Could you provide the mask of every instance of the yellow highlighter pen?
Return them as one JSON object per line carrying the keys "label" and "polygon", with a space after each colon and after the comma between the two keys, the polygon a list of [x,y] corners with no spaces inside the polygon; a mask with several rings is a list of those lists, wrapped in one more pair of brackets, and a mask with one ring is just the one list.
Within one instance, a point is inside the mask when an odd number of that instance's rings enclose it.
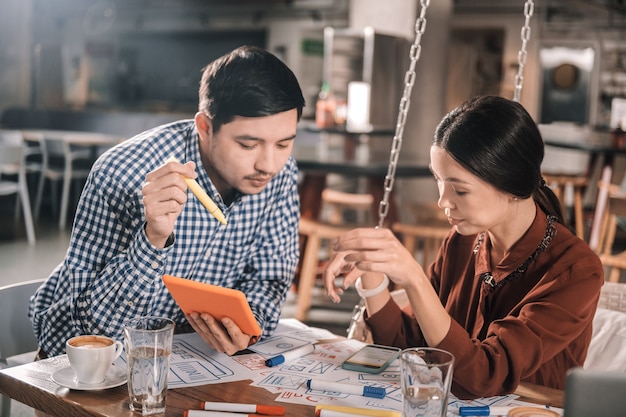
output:
{"label": "yellow highlighter pen", "polygon": [[[181,175],[184,180],[189,188],[192,192],[198,199],[217,220],[224,225],[228,224],[224,215],[214,202],[208,195],[200,186],[195,179],[188,178]],[[180,162],[174,157],[169,157],[166,162]]]}

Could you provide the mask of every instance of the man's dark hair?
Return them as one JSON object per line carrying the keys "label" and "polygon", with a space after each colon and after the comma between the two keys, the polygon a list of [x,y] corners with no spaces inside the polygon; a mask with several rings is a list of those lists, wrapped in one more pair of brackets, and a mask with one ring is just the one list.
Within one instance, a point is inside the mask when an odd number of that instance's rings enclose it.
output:
{"label": "man's dark hair", "polygon": [[231,121],[235,116],[252,117],[260,117],[276,114],[296,108],[299,120],[302,114],[302,110],[305,102],[300,86],[293,72],[279,59],[269,52],[261,48],[250,46],[242,46],[215,60],[204,68],[199,91],[199,111],[207,114],[211,118],[214,132],[217,132],[222,125]]}

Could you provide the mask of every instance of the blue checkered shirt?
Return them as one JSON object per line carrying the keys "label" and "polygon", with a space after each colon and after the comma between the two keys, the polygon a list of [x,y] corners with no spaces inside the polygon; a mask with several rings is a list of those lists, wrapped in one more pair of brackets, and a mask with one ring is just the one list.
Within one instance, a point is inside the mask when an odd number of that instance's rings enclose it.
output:
{"label": "blue checkered shirt", "polygon": [[[105,152],[93,166],[78,205],[69,248],[65,258],[31,299],[28,312],[41,347],[48,355],[62,354],[66,339],[79,334],[105,334],[119,340],[123,338],[122,324],[129,318],[145,315],[168,316],[179,325],[189,325],[160,278],[165,273],[244,291],[265,338],[275,329],[298,261],[298,236],[299,204],[297,188],[297,166],[292,157],[260,194],[242,195],[227,207],[202,166],[197,140],[198,136],[193,120],[184,120],[156,128],[138,135]],[[142,201],[142,188],[146,175],[161,165],[171,155],[183,162],[194,161],[199,168],[197,180],[227,217],[228,225],[220,224],[191,193],[174,227],[174,243],[162,249],[151,246],[144,232],[145,216]]]}

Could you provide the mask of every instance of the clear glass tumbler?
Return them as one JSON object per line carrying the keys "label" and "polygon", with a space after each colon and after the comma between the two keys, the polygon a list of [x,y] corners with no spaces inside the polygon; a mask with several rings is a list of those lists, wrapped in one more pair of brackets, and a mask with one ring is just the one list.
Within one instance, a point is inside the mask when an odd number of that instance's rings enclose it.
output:
{"label": "clear glass tumbler", "polygon": [[127,356],[128,386],[130,401],[129,405],[130,409],[145,415],[164,413],[166,404],[167,385],[175,323],[171,319],[163,317],[145,316],[132,319],[124,324],[125,351]]}
{"label": "clear glass tumbler", "polygon": [[453,373],[454,357],[451,353],[440,349],[423,347],[425,348],[411,348],[403,350],[400,356],[401,368],[401,384],[403,396],[404,417],[446,417],[448,401]]}

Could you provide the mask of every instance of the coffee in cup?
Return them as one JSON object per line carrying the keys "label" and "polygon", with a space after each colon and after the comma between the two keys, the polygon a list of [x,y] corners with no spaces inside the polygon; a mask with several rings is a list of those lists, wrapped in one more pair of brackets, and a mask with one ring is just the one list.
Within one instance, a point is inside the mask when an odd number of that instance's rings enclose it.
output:
{"label": "coffee in cup", "polygon": [[90,348],[97,348],[110,346],[116,343],[114,340],[100,336],[92,335],[83,335],[71,339],[67,342],[72,346],[77,348],[81,347]]}
{"label": "coffee in cup", "polygon": [[77,382],[85,384],[97,384],[103,382],[114,360],[119,357],[123,350],[123,344],[120,342],[108,337],[99,335],[81,335],[69,339],[66,343],[66,351],[70,364],[76,375]]}

